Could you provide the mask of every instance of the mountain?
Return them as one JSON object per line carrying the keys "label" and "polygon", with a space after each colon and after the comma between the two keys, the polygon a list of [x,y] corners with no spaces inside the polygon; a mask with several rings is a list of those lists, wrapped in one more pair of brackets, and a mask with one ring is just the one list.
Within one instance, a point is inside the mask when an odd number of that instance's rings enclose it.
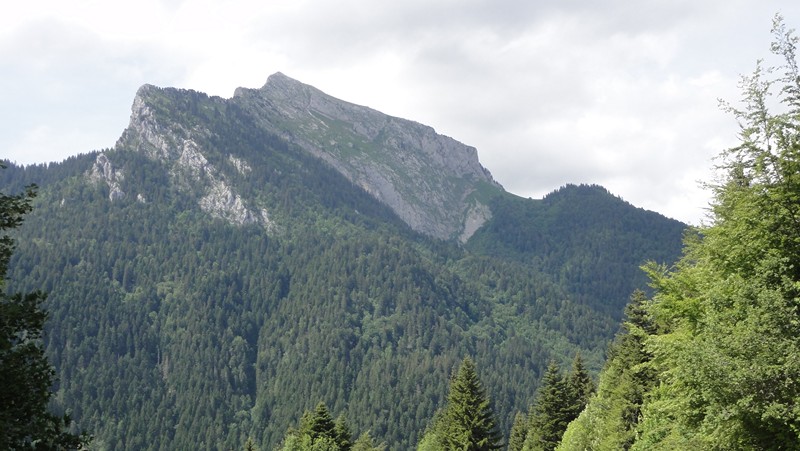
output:
{"label": "mountain", "polygon": [[[223,180],[224,176],[203,156],[209,152],[230,155],[230,161],[240,171],[247,171],[250,163],[235,156],[237,151],[228,144],[214,140],[220,133],[214,129],[214,120],[225,114],[246,114],[248,125],[276,136],[325,161],[352,182],[388,206],[414,230],[436,238],[466,240],[491,216],[486,202],[503,189],[478,162],[476,149],[436,133],[432,128],[410,121],[388,116],[374,110],[335,99],[314,88],[278,73],[271,76],[263,88],[256,90],[239,88],[232,99],[228,100],[146,86],[140,89],[134,101],[130,125],[118,146],[133,147],[152,158],[169,161],[177,174],[194,181],[201,175],[206,177],[208,195],[203,208],[238,222],[255,220],[259,213],[246,209],[238,196]],[[194,120],[177,124],[171,121],[175,107],[185,108],[194,115]],[[184,106],[176,96],[188,96]]]}
{"label": "mountain", "polygon": [[683,224],[637,208],[597,186],[566,186],[537,201],[506,193],[478,161],[476,151],[427,127],[336,99],[278,73],[259,90],[240,89],[228,100],[193,91],[143,85],[135,95],[130,123],[114,147],[69,158],[59,164],[8,167],[0,176],[2,192],[15,192],[30,182],[41,187],[34,209],[16,235],[18,243],[9,271],[9,289],[48,291],[47,352],[60,377],[54,407],[69,410],[78,427],[93,431],[97,449],[237,449],[251,436],[261,449],[272,449],[304,411],[324,401],[335,415],[345,414],[356,434],[367,430],[391,449],[412,449],[446,395],[449,375],[466,354],[472,356],[506,434],[515,411],[527,409],[549,360],[567,363],[579,351],[594,370],[600,369],[606,344],[617,329],[621,310],[634,288],[645,288],[638,267],[648,259],[669,263],[679,257]]}

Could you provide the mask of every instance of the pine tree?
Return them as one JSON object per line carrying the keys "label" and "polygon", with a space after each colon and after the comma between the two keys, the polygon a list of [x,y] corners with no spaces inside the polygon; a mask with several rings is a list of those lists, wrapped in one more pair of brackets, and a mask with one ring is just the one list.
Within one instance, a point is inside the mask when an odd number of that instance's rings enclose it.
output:
{"label": "pine tree", "polygon": [[352,446],[352,433],[346,419],[343,414],[336,418],[334,425],[334,439],[338,447],[342,451],[349,451]]}
{"label": "pine tree", "polygon": [[446,450],[480,451],[497,449],[501,447],[493,412],[490,401],[477,375],[474,362],[468,357],[463,360],[459,369],[451,381],[447,405],[442,418],[440,431],[442,443]]}
{"label": "pine tree", "polygon": [[287,433],[280,449],[284,451],[345,451],[350,449],[350,432],[343,417],[334,422],[324,402],[319,402],[313,412],[306,411],[301,418],[299,430],[290,429]]}
{"label": "pine tree", "polygon": [[655,328],[645,307],[647,300],[644,292],[637,290],[631,295],[629,303],[625,309],[625,319],[621,331],[616,337],[609,350],[609,357],[601,374],[596,396],[592,398],[578,418],[569,425],[558,450],[627,450],[633,444],[636,428],[641,416],[641,407],[644,400],[644,394],[656,384],[656,376],[652,368],[647,364],[652,357],[645,349],[645,340],[649,333],[653,333]]}
{"label": "pine tree", "polygon": [[252,438],[248,437],[247,441],[245,443],[244,447],[244,451],[257,451],[257,448]]}
{"label": "pine tree", "polygon": [[335,439],[336,437],[336,426],[324,402],[319,402],[310,418],[310,422],[307,426],[307,431],[311,438],[315,440],[324,437]]}

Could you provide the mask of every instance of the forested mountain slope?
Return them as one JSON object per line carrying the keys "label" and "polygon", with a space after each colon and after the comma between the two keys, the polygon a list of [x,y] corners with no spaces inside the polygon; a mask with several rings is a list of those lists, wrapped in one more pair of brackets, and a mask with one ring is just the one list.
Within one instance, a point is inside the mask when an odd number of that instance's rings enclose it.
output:
{"label": "forested mountain slope", "polygon": [[[446,394],[449,375],[465,355],[473,357],[494,403],[502,432],[508,431],[514,411],[527,409],[549,360],[567,363],[579,349],[593,368],[599,368],[607,341],[617,329],[616,317],[637,281],[638,266],[650,258],[669,263],[678,256],[682,225],[636,208],[597,187],[567,187],[541,200],[524,200],[504,192],[485,171],[465,173],[444,163],[437,171],[449,173],[447,187],[465,198],[458,221],[436,216],[435,185],[415,194],[406,190],[412,183],[385,176],[413,209],[401,209],[364,184],[351,170],[392,166],[387,174],[400,174],[396,161],[376,161],[388,147],[377,144],[358,156],[360,163],[338,164],[314,151],[287,114],[279,126],[265,124],[265,111],[192,91],[143,87],[136,98],[130,125],[114,148],[78,156],[57,164],[9,168],[0,173],[0,190],[13,193],[28,183],[40,184],[40,195],[17,235],[18,244],[9,272],[10,289],[48,291],[47,352],[60,377],[55,396],[57,407],[69,409],[78,426],[93,432],[97,449],[237,449],[250,437],[265,450],[275,445],[303,411],[323,400],[335,415],[346,414],[355,432],[367,431],[393,449],[412,449]],[[477,207],[484,224],[464,246],[464,224]],[[342,134],[356,133],[363,125],[336,117]],[[418,224],[449,224],[448,240]],[[410,217],[428,218],[417,224]]]}
{"label": "forested mountain slope", "polygon": [[619,319],[628,297],[620,297],[620,293],[630,294],[634,289],[647,287],[646,274],[638,268],[644,261],[671,262],[675,260],[675,249],[680,248],[685,224],[665,218],[657,213],[634,208],[602,187],[594,185],[567,185],[549,194],[540,200],[524,199],[508,195],[495,197],[490,204],[493,217],[469,241],[468,248],[477,252],[534,265],[550,275],[570,293],[570,298]]}

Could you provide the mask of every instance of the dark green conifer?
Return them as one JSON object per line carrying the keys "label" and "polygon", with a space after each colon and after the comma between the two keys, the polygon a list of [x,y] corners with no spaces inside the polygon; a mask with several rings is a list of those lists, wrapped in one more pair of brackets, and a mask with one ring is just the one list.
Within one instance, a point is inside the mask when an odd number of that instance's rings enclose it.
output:
{"label": "dark green conifer", "polygon": [[84,449],[92,439],[85,433],[78,435],[68,432],[71,422],[70,417],[53,415],[48,410],[48,404],[52,396],[50,389],[55,379],[55,371],[46,358],[42,341],[42,333],[48,313],[41,307],[46,295],[40,292],[6,294],[4,288],[8,266],[14,247],[14,239],[7,233],[21,225],[24,215],[32,210],[31,202],[35,194],[35,186],[30,186],[26,193],[12,196],[0,193],[0,276],[0,449]]}
{"label": "dark green conifer", "polygon": [[571,371],[566,380],[568,398],[567,401],[568,405],[566,406],[569,410],[568,421],[576,419],[588,402],[590,396],[594,393],[595,385],[590,375],[583,362],[580,352],[578,352],[574,358]]}
{"label": "dark green conifer", "polygon": [[343,414],[336,418],[334,425],[334,435],[333,437],[337,445],[341,451],[349,451],[352,447],[352,433],[346,419]]}
{"label": "dark green conifer", "polygon": [[521,412],[517,412],[514,419],[510,433],[510,436],[508,446],[508,451],[522,451],[527,434],[528,428],[528,416]]}
{"label": "dark green conifer", "polygon": [[316,440],[321,437],[336,438],[336,425],[324,402],[319,402],[314,411],[310,416],[310,421],[308,425],[308,432],[312,439]]}
{"label": "dark green conifer", "polygon": [[552,361],[548,366],[539,389],[536,402],[531,414],[530,425],[526,440],[526,449],[548,451],[556,448],[570,420],[571,410],[568,401],[570,397],[567,382],[557,363]]}
{"label": "dark green conifer", "polygon": [[490,401],[476,373],[474,362],[468,356],[463,361],[451,383],[448,398],[448,403],[442,420],[441,437],[445,450],[461,450],[472,451],[500,449],[500,440]]}
{"label": "dark green conifer", "polygon": [[354,443],[351,449],[353,451],[384,451],[386,447],[384,443],[376,445],[368,430],[367,432],[362,433]]}

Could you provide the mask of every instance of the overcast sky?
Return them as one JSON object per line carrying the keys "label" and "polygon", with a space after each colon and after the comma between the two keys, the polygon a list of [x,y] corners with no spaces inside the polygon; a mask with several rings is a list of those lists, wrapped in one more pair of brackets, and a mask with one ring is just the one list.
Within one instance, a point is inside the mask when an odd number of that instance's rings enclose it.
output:
{"label": "overcast sky", "polygon": [[5,4],[0,21],[0,157],[27,164],[62,160],[71,155],[113,146],[127,124],[135,91],[142,83],[193,89],[228,98],[238,86],[260,88],[270,74],[279,71],[336,97],[431,126],[441,133],[477,148],[482,163],[509,192],[535,199],[567,183],[597,183],[635,205],[699,225],[709,198],[697,182],[710,179],[711,158],[736,142],[737,123],[718,108],[718,99],[738,100],[738,76],[752,72],[759,57],[769,59],[770,29],[775,12],[783,13],[789,28],[800,28],[800,2],[793,0],[641,0],[637,1],[551,0],[183,0],[34,0]]}

